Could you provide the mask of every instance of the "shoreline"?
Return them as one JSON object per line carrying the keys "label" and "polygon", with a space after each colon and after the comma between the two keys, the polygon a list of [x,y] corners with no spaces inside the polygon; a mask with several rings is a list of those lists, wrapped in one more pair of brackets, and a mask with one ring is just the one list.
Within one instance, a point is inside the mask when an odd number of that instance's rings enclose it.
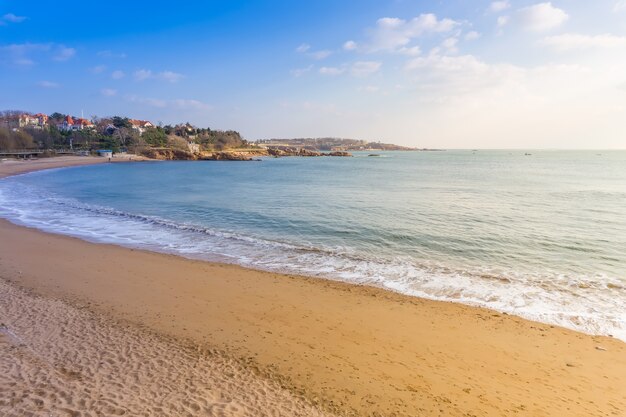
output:
{"label": "shoreline", "polygon": [[[258,271],[232,265],[210,263],[105,244],[96,244],[65,236],[50,234],[1,221],[0,253],[0,277],[50,299],[59,298],[86,305],[101,316],[128,321],[170,337],[221,350],[248,363],[253,368],[330,410],[353,411],[357,414],[438,415],[497,415],[517,413],[524,415],[606,415],[626,408],[626,343],[604,336],[593,336],[508,315],[478,307],[416,298],[377,288],[320,279]],[[5,173],[0,162],[0,177]]]}

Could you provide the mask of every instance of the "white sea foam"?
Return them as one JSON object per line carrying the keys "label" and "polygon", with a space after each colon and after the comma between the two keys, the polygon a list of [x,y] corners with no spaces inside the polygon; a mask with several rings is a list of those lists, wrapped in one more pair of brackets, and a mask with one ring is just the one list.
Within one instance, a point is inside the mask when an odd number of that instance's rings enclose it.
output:
{"label": "white sea foam", "polygon": [[378,286],[409,295],[431,299],[456,302],[485,307],[538,321],[557,325],[593,334],[611,335],[626,342],[626,311],[623,304],[626,294],[626,289],[619,280],[605,276],[572,276],[546,271],[540,274],[532,274],[486,268],[474,268],[465,270],[433,262],[420,262],[407,257],[387,258],[361,254],[350,248],[308,246],[284,241],[271,240],[225,230],[210,229],[196,224],[181,223],[153,216],[145,216],[100,206],[84,204],[72,199],[59,197],[39,189],[4,180],[0,185],[0,216],[19,224],[99,242],[177,254],[192,258],[233,263],[261,269],[329,278],[354,283]]}

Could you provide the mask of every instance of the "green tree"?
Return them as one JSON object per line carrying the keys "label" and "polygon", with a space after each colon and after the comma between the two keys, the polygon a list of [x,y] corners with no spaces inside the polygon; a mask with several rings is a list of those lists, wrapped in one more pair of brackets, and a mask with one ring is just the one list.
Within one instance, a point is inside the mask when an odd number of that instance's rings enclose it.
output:
{"label": "green tree", "polygon": [[154,128],[149,128],[143,133],[142,138],[147,144],[157,147],[164,147],[167,143],[167,135],[164,129],[160,127]]}
{"label": "green tree", "polygon": [[114,116],[111,119],[113,125],[118,128],[129,128],[129,130],[132,126],[128,117]]}

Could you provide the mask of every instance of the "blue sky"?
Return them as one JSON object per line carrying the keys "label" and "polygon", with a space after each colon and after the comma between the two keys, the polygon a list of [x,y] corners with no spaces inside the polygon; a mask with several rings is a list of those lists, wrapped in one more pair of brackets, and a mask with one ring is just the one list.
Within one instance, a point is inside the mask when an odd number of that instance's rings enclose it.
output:
{"label": "blue sky", "polygon": [[626,148],[626,0],[482,1],[347,1],[190,1],[177,4],[150,1],[68,2],[50,7],[47,2],[0,1],[0,108],[104,116],[118,114],[164,123],[189,122],[202,126],[238,130],[247,138],[336,136],[385,141],[417,146],[463,148]]}

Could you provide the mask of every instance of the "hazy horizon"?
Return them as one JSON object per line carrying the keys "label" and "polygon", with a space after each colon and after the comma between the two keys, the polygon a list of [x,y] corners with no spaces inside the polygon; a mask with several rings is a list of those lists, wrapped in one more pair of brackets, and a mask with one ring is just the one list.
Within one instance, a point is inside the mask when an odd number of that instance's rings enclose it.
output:
{"label": "hazy horizon", "polygon": [[183,7],[157,7],[143,0],[130,3],[114,0],[105,7],[71,1],[62,7],[38,7],[14,1],[0,3],[0,108],[106,116],[118,114],[167,124],[187,121],[199,126],[237,130],[247,139],[322,137],[352,138],[425,148],[458,149],[568,149],[597,150],[626,149],[626,0],[604,0],[591,3],[580,0],[524,1],[433,2],[404,0],[387,1],[249,2],[189,2]]}

